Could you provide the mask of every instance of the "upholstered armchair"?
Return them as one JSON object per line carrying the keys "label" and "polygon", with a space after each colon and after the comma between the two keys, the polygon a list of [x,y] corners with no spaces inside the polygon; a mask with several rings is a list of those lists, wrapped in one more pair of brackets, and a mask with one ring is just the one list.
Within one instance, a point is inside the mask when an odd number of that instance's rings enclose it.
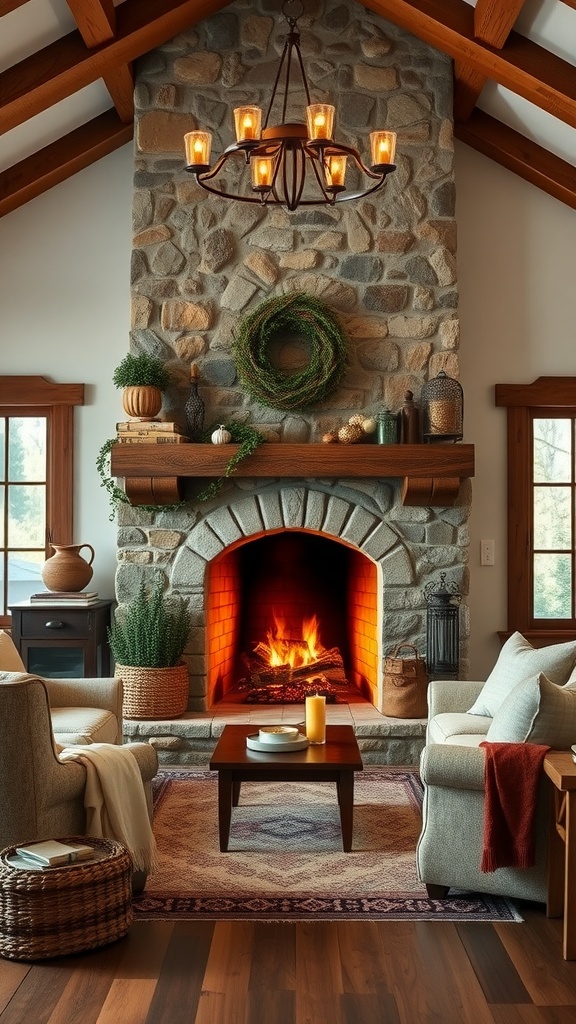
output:
{"label": "upholstered armchair", "polygon": [[[118,680],[47,680],[23,673],[0,673],[0,848],[27,841],[85,834],[84,788],[87,771],[79,761],[62,762],[58,759],[49,701],[55,700],[54,716],[64,707],[73,709],[65,712],[73,717],[80,701],[93,712],[102,716],[102,728],[108,729],[111,739],[105,738],[101,742],[117,742],[121,729],[121,685]],[[158,761],[156,752],[149,744],[135,743],[129,745],[137,761],[144,784],[150,816],[152,816],[151,781],[157,771]],[[66,733],[59,733],[60,742]],[[83,742],[75,738],[70,742]]]}

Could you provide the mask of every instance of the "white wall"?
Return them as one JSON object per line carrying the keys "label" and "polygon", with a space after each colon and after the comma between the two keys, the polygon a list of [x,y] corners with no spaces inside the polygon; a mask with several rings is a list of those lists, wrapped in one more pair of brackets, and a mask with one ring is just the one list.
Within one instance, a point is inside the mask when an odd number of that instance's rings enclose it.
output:
{"label": "white wall", "polygon": [[2,329],[1,374],[38,374],[59,382],[85,382],[85,405],[76,409],[74,542],[89,542],[95,548],[94,575],[90,585],[104,597],[113,597],[116,562],[116,523],[109,520],[110,505],[95,468],[96,454],[105,440],[115,434],[115,422],[123,416],[120,394],[111,383],[112,370],[129,348],[131,217],[133,163],[132,145],[126,146],[0,220],[0,305]]}
{"label": "white wall", "polygon": [[[473,483],[470,562],[471,676],[482,679],[492,666],[499,650],[496,631],[506,628],[506,538],[505,411],[493,406],[493,387],[496,382],[529,382],[541,374],[576,374],[576,359],[573,354],[574,240],[576,236],[576,213],[462,144],[457,144],[456,167],[461,339],[461,378],[465,395],[465,440],[476,444],[476,476]],[[131,245],[132,146],[126,146],[0,221],[0,304],[3,332],[1,373],[39,373],[61,382],[84,381],[87,386],[86,405],[77,410],[75,541],[92,543],[96,550],[94,584],[102,596],[113,596],[116,555],[116,525],[110,522],[108,501],[95,469],[95,456],[103,441],[114,434],[115,421],[123,416],[119,394],[110,383],[113,369],[128,348],[129,314],[129,272]],[[479,566],[479,542],[483,537],[496,540],[496,566]]]}
{"label": "white wall", "polygon": [[[473,484],[470,557],[471,677],[484,679],[500,651],[496,631],[506,628],[506,410],[494,407],[494,383],[528,383],[543,375],[576,375],[574,340],[574,244],[576,237],[576,212],[462,144],[456,144],[456,183],[458,238],[458,271],[461,327],[460,354],[461,380],[465,397],[464,414],[465,440],[476,445],[476,474]],[[480,539],[495,539],[495,567],[479,566]]]}

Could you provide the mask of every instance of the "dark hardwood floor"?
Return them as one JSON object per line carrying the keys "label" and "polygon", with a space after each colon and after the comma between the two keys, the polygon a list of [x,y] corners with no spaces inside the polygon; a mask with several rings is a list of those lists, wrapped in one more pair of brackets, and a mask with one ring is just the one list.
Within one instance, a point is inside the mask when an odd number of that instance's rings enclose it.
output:
{"label": "dark hardwood floor", "polygon": [[0,1024],[573,1024],[576,1020],[576,962],[564,962],[561,953],[561,922],[547,920],[542,907],[523,906],[524,924],[408,922],[259,923],[245,922],[136,922],[125,939],[100,951],[29,965],[0,959]]}

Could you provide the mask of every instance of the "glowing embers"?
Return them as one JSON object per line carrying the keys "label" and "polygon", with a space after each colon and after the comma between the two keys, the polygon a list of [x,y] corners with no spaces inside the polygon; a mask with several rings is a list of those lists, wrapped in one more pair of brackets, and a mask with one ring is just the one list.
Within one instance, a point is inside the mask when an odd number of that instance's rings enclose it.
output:
{"label": "glowing embers", "polygon": [[273,612],[273,624],[267,631],[265,640],[257,643],[251,656],[243,655],[243,661],[247,670],[247,677],[240,682],[240,689],[248,691],[245,700],[252,703],[295,703],[304,702],[306,696],[313,694],[324,694],[328,701],[336,702],[337,698],[337,685],[343,686],[347,684],[342,656],[337,647],[326,649],[321,642],[319,624],[316,614],[303,620],[300,635],[295,635],[288,630],[282,617]]}

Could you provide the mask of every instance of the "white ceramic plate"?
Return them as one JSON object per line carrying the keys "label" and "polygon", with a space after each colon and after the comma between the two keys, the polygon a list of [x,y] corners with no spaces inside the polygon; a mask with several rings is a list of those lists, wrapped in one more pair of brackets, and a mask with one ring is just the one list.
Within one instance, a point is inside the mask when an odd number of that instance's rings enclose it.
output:
{"label": "white ceramic plate", "polygon": [[261,752],[281,753],[292,752],[305,749],[310,744],[306,736],[300,735],[299,739],[295,740],[286,741],[282,743],[276,741],[271,743],[262,742],[259,738],[259,732],[245,738],[248,749]]}

